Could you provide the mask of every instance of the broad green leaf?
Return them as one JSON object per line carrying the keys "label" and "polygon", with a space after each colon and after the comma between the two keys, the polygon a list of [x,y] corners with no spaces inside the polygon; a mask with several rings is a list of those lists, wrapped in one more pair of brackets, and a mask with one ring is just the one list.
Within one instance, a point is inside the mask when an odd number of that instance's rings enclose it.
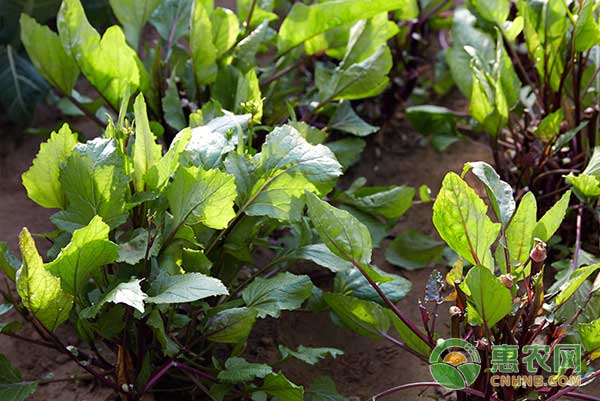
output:
{"label": "broad green leaf", "polygon": [[546,143],[554,141],[554,140],[560,131],[560,125],[564,118],[564,111],[560,109],[544,117],[535,131],[535,135],[542,139]]}
{"label": "broad green leaf", "polygon": [[456,173],[448,173],[443,180],[442,187],[433,205],[433,223],[441,237],[454,251],[475,265],[480,264],[490,269],[494,268],[490,247],[495,241],[500,229],[500,224],[492,222],[487,215],[487,207],[475,192]]}
{"label": "broad green leaf", "polygon": [[311,365],[315,365],[322,359],[329,357],[335,358],[345,353],[343,351],[335,348],[322,347],[314,348],[306,347],[300,344],[296,351],[280,344],[278,347],[282,360],[292,357]]}
{"label": "broad green leaf", "polygon": [[303,401],[304,390],[302,386],[295,385],[281,373],[272,373],[265,377],[262,386],[258,387],[256,391],[264,392],[281,401]]}
{"label": "broad green leaf", "polygon": [[[383,304],[382,298],[358,269],[343,270],[335,275],[334,286],[333,292],[352,296],[356,298]],[[380,276],[385,277],[388,281],[381,283],[379,287],[392,302],[397,302],[404,298],[410,291],[412,287],[411,281],[401,276],[385,272],[373,266],[370,269]]]}
{"label": "broad green leaf", "polygon": [[218,170],[206,170],[192,166],[186,168],[181,166],[175,174],[173,181],[167,189],[167,196],[170,208],[173,214],[173,227],[178,227],[185,222],[192,224],[201,223],[209,227],[217,229],[225,228],[230,220],[236,215],[233,206],[236,196],[234,177]]}
{"label": "broad green leaf", "polygon": [[346,204],[342,204],[339,208],[348,212],[361,223],[367,227],[372,239],[372,248],[378,248],[387,235],[389,230],[386,224],[384,223],[378,218],[370,214],[366,213]]}
{"label": "broad green leaf", "polygon": [[165,355],[173,357],[179,353],[179,348],[177,344],[170,338],[166,330],[160,311],[157,309],[153,309],[148,318],[146,322],[153,330],[156,337],[162,348]]}
{"label": "broad green leaf", "polygon": [[145,303],[167,304],[192,302],[213,296],[229,294],[228,290],[219,279],[199,273],[189,273],[178,275],[170,275],[162,273],[151,283],[150,294],[153,295],[145,299]]}
{"label": "broad green leaf", "polygon": [[468,306],[467,311],[469,324],[474,325],[479,325],[484,324],[491,329],[498,322],[512,311],[512,298],[510,290],[501,283],[488,268],[481,266],[474,266],[468,273],[460,288],[467,294]]}
{"label": "broad green leaf", "polygon": [[112,10],[119,21],[122,25],[129,43],[135,50],[138,46],[141,30],[150,18],[155,9],[160,5],[161,0],[109,0]]}
{"label": "broad green leaf", "polygon": [[308,214],[317,232],[323,241],[334,254],[343,259],[349,261],[356,261],[357,263],[368,264],[371,260],[371,238],[368,229],[348,212],[343,210],[338,209],[321,200],[315,194],[307,193],[306,197],[308,208]]}
{"label": "broad green leaf", "polygon": [[210,18],[208,7],[205,0],[194,0],[193,4],[191,21],[190,36],[190,47],[192,64],[194,71],[197,85],[200,86],[214,82],[217,76],[217,72],[218,68],[216,63],[217,57],[217,49],[213,43],[213,29]]}
{"label": "broad green leaf", "polygon": [[429,345],[422,339],[390,310],[386,310],[390,319],[400,338],[407,346],[414,351],[426,357],[428,357],[431,352],[431,346]]}
{"label": "broad green leaf", "polygon": [[392,67],[392,58],[390,50],[387,46],[382,45],[367,58],[357,63],[347,66],[340,66],[334,70],[327,81],[320,85],[318,80],[317,83],[320,98],[323,102],[333,100],[343,99],[348,100],[360,99],[377,95],[385,89],[389,80],[387,75]]}
{"label": "broad green leaf", "polygon": [[408,107],[405,112],[407,119],[415,129],[424,135],[434,135],[457,136],[456,121],[459,119],[453,111],[444,107],[432,105],[419,105]]}
{"label": "broad green leaf", "polygon": [[43,26],[37,23],[35,19],[25,14],[21,14],[20,24],[21,28],[21,40],[32,62],[43,77],[65,95],[70,96],[79,75],[79,69],[75,61],[70,55],[66,53],[60,40],[57,34],[51,31],[47,26]]}
{"label": "broad green leaf", "polygon": [[340,165],[331,151],[325,145],[312,145],[306,141],[298,131],[287,124],[276,128],[267,136],[260,153],[255,156],[257,163],[258,174],[269,176],[275,173],[284,172],[290,173],[298,171],[312,183],[330,183],[342,174]]}
{"label": "broad green leaf", "polygon": [[64,163],[71,154],[77,142],[77,134],[71,132],[69,126],[65,123],[58,132],[52,132],[48,141],[42,144],[37,155],[28,171],[23,174],[22,178],[23,184],[27,191],[29,198],[45,208],[65,208],[65,196],[59,179],[61,163]]}
{"label": "broad green leaf", "polygon": [[600,179],[595,176],[582,173],[577,175],[571,173],[565,177],[567,181],[573,188],[575,194],[584,199],[591,199],[596,198],[600,196]]}
{"label": "broad green leaf", "polygon": [[385,45],[387,41],[398,33],[399,29],[395,22],[388,20],[388,12],[378,14],[367,20],[363,20],[359,21],[351,27],[348,42],[344,56],[341,62],[342,67],[346,67],[361,62],[374,53],[381,45]]}
{"label": "broad green leaf", "polygon": [[318,265],[326,268],[334,272],[352,269],[355,267],[350,262],[337,256],[324,244],[320,243],[321,244],[313,244],[304,246],[297,249],[292,253],[292,257],[294,258],[312,261]]}
{"label": "broad green leaf", "polygon": [[255,309],[243,307],[241,308],[235,308],[227,309],[218,313],[208,321],[206,329],[207,339],[214,342],[235,344],[244,342],[250,333],[256,320],[257,312]]}
{"label": "broad green leaf", "polygon": [[7,243],[0,241],[0,268],[9,279],[13,281],[15,280],[16,272],[21,267],[21,263],[16,256],[11,253]]}
{"label": "broad green leaf", "polygon": [[484,185],[493,210],[496,216],[503,226],[507,226],[516,208],[516,204],[513,195],[512,187],[507,182],[503,181],[493,168],[488,163],[479,161],[480,162],[466,162],[463,171],[463,177],[470,168],[473,173]]}
{"label": "broad green leaf", "polygon": [[264,364],[252,363],[247,362],[244,358],[236,357],[231,357],[225,361],[225,369],[218,373],[218,379],[225,382],[236,383],[251,381],[257,378],[263,378],[272,373],[272,368],[268,365]]}
{"label": "broad green leaf", "polygon": [[245,208],[246,215],[257,216],[268,216],[281,221],[293,221],[292,214],[295,200],[301,198],[306,190],[316,193],[316,189],[312,183],[299,172],[277,174],[274,178],[260,178],[254,185],[250,192],[250,198],[249,205]]}
{"label": "broad green leaf", "polygon": [[0,398],[4,401],[23,401],[30,397],[37,390],[37,382],[33,381],[23,381],[20,372],[12,366],[10,362],[4,355],[0,354]]}
{"label": "broad green leaf", "polygon": [[497,26],[501,27],[504,23],[508,17],[511,5],[510,0],[471,0],[471,4],[475,7],[475,9],[479,15],[488,21],[493,23]]}
{"label": "broad green leaf", "polygon": [[385,252],[385,257],[388,262],[396,266],[409,270],[419,269],[437,263],[441,258],[445,247],[444,243],[413,229],[409,229],[396,237],[388,246]]}
{"label": "broad green leaf", "polygon": [[408,2],[404,0],[374,0],[367,3],[361,0],[336,0],[338,1],[318,3],[308,6],[302,3],[295,3],[280,27],[277,46],[280,54],[285,52],[324,32],[339,26],[350,24],[362,19],[370,18],[380,13],[403,8]]}
{"label": "broad green leaf", "polygon": [[310,297],[312,293],[313,285],[309,277],[304,275],[300,276],[285,272],[268,279],[256,278],[251,284],[246,287],[242,293],[242,297],[246,305],[258,311],[258,317],[262,318],[269,316],[276,318],[280,316],[282,310],[294,310],[300,307],[304,301]]}
{"label": "broad green leaf", "polygon": [[352,108],[350,101],[342,101],[337,107],[328,124],[330,128],[352,134],[361,137],[366,136],[378,131],[380,127],[373,126],[367,123],[361,118],[356,113]]}
{"label": "broad green leaf", "polygon": [[102,266],[113,262],[118,259],[119,246],[109,240],[109,226],[102,221],[101,217],[95,216],[87,226],[74,231],[70,243],[65,247],[54,261],[45,267],[56,276],[61,278],[62,288],[68,293],[78,297],[83,297],[83,290],[89,278],[100,274]]}
{"label": "broad green leaf", "polygon": [[391,186],[389,187],[363,187],[349,193],[349,191],[336,195],[336,200],[340,201],[353,206],[361,211],[385,217],[387,219],[395,219],[401,217],[412,205],[415,193],[415,188],[404,186]]}
{"label": "broad green leaf", "polygon": [[145,176],[152,167],[161,159],[162,149],[161,145],[156,143],[156,139],[150,128],[147,114],[146,105],[143,95],[139,94],[136,99],[134,104],[135,122],[135,141],[133,145],[133,152],[134,182],[136,191],[141,192],[145,191]]}
{"label": "broad green leaf", "polygon": [[561,197],[542,217],[536,224],[533,233],[533,238],[538,238],[547,243],[560,226],[568,210],[571,191],[566,191]]}
{"label": "broad green leaf", "polygon": [[217,57],[221,57],[226,52],[235,44],[239,33],[239,20],[235,13],[228,9],[224,8],[217,8],[210,14],[210,19],[212,27],[212,36],[217,53]]}
{"label": "broad green leaf", "polygon": [[262,23],[247,36],[240,41],[234,48],[233,53],[234,59],[233,64],[243,72],[246,72],[256,66],[256,54],[264,41],[268,38],[269,32],[269,26],[268,21],[262,21]]}
{"label": "broad green leaf", "polygon": [[17,291],[25,308],[47,328],[53,331],[68,319],[73,303],[73,297],[62,290],[60,278],[55,276],[44,267],[42,259],[38,252],[34,241],[28,230],[24,228],[19,237],[19,243],[23,259],[23,263],[16,276]]}
{"label": "broad green leaf", "polygon": [[235,152],[230,152],[223,163],[226,172],[234,176],[238,195],[236,202],[239,206],[245,204],[255,184],[254,172],[256,167],[254,160],[248,155]]}
{"label": "broad green leaf", "polygon": [[315,379],[311,384],[309,388],[305,393],[305,401],[348,401],[347,398],[339,394],[336,388],[335,382],[330,378],[326,376],[320,376]]}
{"label": "broad green leaf", "polygon": [[361,335],[373,338],[379,338],[387,333],[390,325],[390,320],[386,312],[385,308],[376,303],[344,295],[331,293],[325,293],[323,296],[326,302],[334,313],[342,322],[345,326]]}
{"label": "broad green leaf", "polygon": [[3,89],[0,92],[0,103],[7,117],[11,120],[24,126],[31,124],[36,104],[42,101],[47,94],[50,88],[48,84],[29,61],[25,57],[20,55],[11,45],[0,45],[0,85]]}
{"label": "broad green leaf", "polygon": [[578,52],[584,52],[599,44],[600,44],[600,27],[597,22],[594,11],[598,4],[593,0],[585,0],[579,3],[580,7],[578,16],[575,24],[574,39],[575,50]]}
{"label": "broad green leaf", "polygon": [[98,138],[83,144],[76,145],[73,153],[61,169],[60,178],[61,187],[66,196],[67,206],[63,211],[57,213],[51,217],[52,222],[62,229],[71,232],[87,225],[96,215],[100,216],[105,223],[114,228],[125,222],[127,217],[125,206],[125,194],[128,189],[128,179],[123,168],[121,157],[118,153],[114,139],[104,139]]}
{"label": "broad green leaf", "polygon": [[557,306],[562,304],[570,298],[577,290],[587,279],[588,277],[599,269],[600,269],[600,264],[596,264],[577,269],[570,275],[568,280],[560,288],[560,293],[556,297],[554,301]]}
{"label": "broad green leaf", "polygon": [[577,327],[581,341],[585,347],[586,351],[591,352],[590,358],[593,360],[600,358],[600,318],[588,323],[581,323],[577,325]]}
{"label": "broad green leaf", "polygon": [[149,86],[149,77],[135,50],[127,45],[124,34],[120,27],[114,26],[107,29],[102,37],[98,33],[87,20],[84,10],[79,0],[64,0],[57,17],[59,35],[65,49],[73,56],[83,73],[89,81],[108,101],[115,109],[119,109],[121,100],[126,93],[132,93],[139,89],[145,93]]}
{"label": "broad green leaf", "polygon": [[333,152],[336,158],[343,167],[344,171],[359,161],[363,151],[366,146],[366,142],[360,138],[347,137],[336,141],[327,142],[325,145]]}
{"label": "broad green leaf", "polygon": [[189,128],[185,128],[176,135],[165,155],[154,165],[150,167],[145,178],[149,187],[155,190],[161,190],[168,184],[169,180],[179,166],[179,160],[182,153],[183,153],[191,138],[192,132]]}
{"label": "broad green leaf", "polygon": [[[533,232],[536,225],[537,207],[535,196],[530,191],[523,196],[515,213],[506,230],[506,238],[510,259],[511,266],[519,265],[522,266],[528,258],[533,244]],[[506,262],[503,249],[504,243],[501,241],[496,251],[496,259],[503,272],[506,272]]]}
{"label": "broad green leaf", "polygon": [[141,313],[144,313],[144,301],[147,297],[140,287],[141,280],[137,279],[134,279],[128,282],[122,282],[109,291],[96,303],[91,306],[84,309],[80,312],[80,317],[87,319],[91,319],[95,318],[106,303],[121,304],[125,304],[137,310]]}

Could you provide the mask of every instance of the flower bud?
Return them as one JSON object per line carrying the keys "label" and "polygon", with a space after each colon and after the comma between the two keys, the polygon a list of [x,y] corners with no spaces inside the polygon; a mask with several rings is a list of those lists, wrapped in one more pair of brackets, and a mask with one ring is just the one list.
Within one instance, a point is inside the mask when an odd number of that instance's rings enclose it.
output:
{"label": "flower bud", "polygon": [[506,287],[506,288],[511,289],[513,285],[514,277],[510,274],[504,274],[500,276],[502,284]]}
{"label": "flower bud", "polygon": [[449,312],[452,318],[453,317],[460,317],[462,316],[462,312],[460,308],[454,305],[449,308]]}
{"label": "flower bud", "polygon": [[544,242],[537,238],[534,239],[535,242],[534,246],[531,251],[530,253],[530,257],[533,262],[539,263],[543,263],[545,260],[547,256],[546,244]]}

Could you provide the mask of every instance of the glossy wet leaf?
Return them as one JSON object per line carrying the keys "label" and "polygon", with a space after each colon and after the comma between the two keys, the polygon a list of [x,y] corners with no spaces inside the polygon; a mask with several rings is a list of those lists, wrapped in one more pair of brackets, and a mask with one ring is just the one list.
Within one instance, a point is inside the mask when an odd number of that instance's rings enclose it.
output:
{"label": "glossy wet leaf", "polygon": [[309,298],[312,293],[313,285],[309,277],[305,275],[296,275],[286,272],[267,279],[258,277],[243,290],[242,297],[246,305],[258,311],[258,317],[262,318],[269,316],[276,318],[280,316],[282,310],[293,310],[299,308],[305,300]]}
{"label": "glossy wet leaf", "polygon": [[27,191],[28,197],[40,205],[47,208],[65,208],[65,196],[59,179],[61,163],[64,163],[71,154],[77,142],[77,134],[72,132],[67,124],[64,124],[58,132],[52,132],[47,142],[41,144],[38,153],[33,161],[33,165],[23,174],[22,178],[23,184]]}
{"label": "glossy wet leaf", "polygon": [[396,237],[387,247],[385,253],[385,257],[388,262],[396,266],[409,270],[419,269],[435,263],[439,261],[445,248],[445,244],[413,229],[409,229]]}
{"label": "glossy wet leaf", "polygon": [[23,259],[23,263],[16,276],[16,287],[24,307],[40,321],[49,330],[53,331],[68,319],[73,303],[73,297],[61,289],[61,279],[55,276],[45,268],[41,257],[38,252],[34,241],[28,230],[24,228],[19,237],[19,243]]}
{"label": "glossy wet leaf", "polygon": [[475,265],[480,264],[490,269],[494,269],[490,248],[498,236],[500,224],[492,222],[487,215],[487,207],[478,195],[455,173],[449,173],[444,178],[441,189],[433,206],[433,222],[439,234],[454,251]]}

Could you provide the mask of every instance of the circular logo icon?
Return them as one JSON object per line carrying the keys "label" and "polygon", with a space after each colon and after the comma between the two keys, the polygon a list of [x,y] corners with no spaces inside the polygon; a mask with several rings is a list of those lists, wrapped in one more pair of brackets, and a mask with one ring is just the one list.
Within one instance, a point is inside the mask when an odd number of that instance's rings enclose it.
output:
{"label": "circular logo icon", "polygon": [[435,381],[448,389],[455,390],[466,388],[475,382],[481,370],[481,360],[476,348],[471,344],[464,340],[456,338],[452,338],[441,342],[435,347],[431,354],[429,359],[430,365],[430,371]]}

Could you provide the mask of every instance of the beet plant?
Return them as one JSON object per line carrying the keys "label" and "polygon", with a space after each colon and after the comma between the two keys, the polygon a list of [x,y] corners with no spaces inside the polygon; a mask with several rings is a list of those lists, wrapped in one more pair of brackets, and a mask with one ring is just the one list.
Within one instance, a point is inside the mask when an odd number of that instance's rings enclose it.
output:
{"label": "beet plant", "polygon": [[[358,298],[350,294],[324,294],[323,298],[336,320],[361,335],[387,339],[425,363],[433,364],[443,356],[442,369],[431,369],[436,380],[403,384],[374,395],[374,399],[412,388],[445,387],[460,400],[479,400],[508,401],[525,399],[556,400],[562,397],[574,399],[599,400],[597,396],[583,394],[573,385],[551,387],[545,384],[499,385],[494,376],[503,365],[497,361],[496,346],[526,349],[541,345],[550,359],[560,348],[581,343],[584,349],[571,361],[577,369],[561,363],[559,373],[567,377],[579,376],[581,386],[592,382],[600,373],[590,364],[598,357],[600,320],[598,308],[598,273],[600,265],[591,258],[578,258],[579,248],[571,260],[560,260],[553,265],[561,269],[550,286],[544,283],[549,276],[546,260],[551,250],[547,246],[569,209],[570,190],[538,220],[536,197],[530,192],[526,193],[517,205],[510,186],[485,162],[466,163],[462,175],[447,173],[433,207],[433,222],[442,239],[461,257],[445,276],[435,270],[427,284],[423,302],[419,307],[422,322],[414,322],[385,294],[386,280],[371,269],[371,239],[367,228],[346,211],[335,208],[312,194],[307,194],[308,213],[322,240],[335,255],[347,261],[368,280],[375,295],[379,297],[375,302]],[[489,207],[463,178],[470,171],[486,189]],[[529,373],[526,355],[514,353],[513,375]],[[465,342],[469,353],[463,351],[439,353],[438,344],[452,344]],[[439,330],[439,312],[448,310],[449,326],[447,330]],[[452,373],[463,364],[462,373]],[[397,333],[393,336],[389,334],[390,326]],[[539,367],[535,374],[544,375]],[[462,385],[455,385],[457,377]]]}
{"label": "beet plant", "polygon": [[[138,400],[158,389],[165,395],[178,391],[183,398],[202,391],[210,399],[273,398],[293,401],[302,400],[304,390],[264,361],[247,361],[244,347],[257,320],[280,317],[283,312],[304,308],[322,310],[322,292],[308,275],[298,275],[287,271],[295,260],[312,261],[335,274],[333,293],[352,293],[362,299],[373,299],[368,283],[315,237],[313,227],[326,217],[308,218],[304,212],[306,195],[323,196],[332,190],[343,167],[315,133],[321,130],[298,131],[293,125],[283,125],[268,132],[259,151],[250,148],[252,114],[237,115],[218,109],[204,125],[180,130],[164,155],[149,122],[144,97],[138,94],[133,105],[133,114],[127,113],[129,100],[125,98],[118,121],[110,121],[102,137],[81,143],[66,124],[43,143],[30,169],[21,178],[30,198],[42,207],[59,210],[49,218],[57,229],[49,233],[33,234],[25,227],[19,237],[21,261],[2,244],[0,264],[8,279],[1,291],[4,301],[2,314],[14,309],[22,317],[17,320],[4,316],[0,333],[50,348],[68,356],[97,381],[113,389],[124,400]],[[400,203],[409,203],[396,218],[408,209],[415,190],[373,187],[368,197],[355,197],[355,206],[364,214],[385,216]],[[34,391],[37,384],[48,381],[24,381],[3,357],[1,384],[8,400],[22,400]],[[289,348],[280,343],[281,361],[293,357],[312,365],[327,356],[339,356],[343,351],[331,348]],[[391,282],[384,290],[393,300],[399,300],[411,289],[409,280],[372,268],[371,274]],[[55,330],[68,322],[75,329],[82,345],[69,344]],[[329,379],[319,379],[310,390],[332,389]],[[52,243],[44,258],[36,245],[36,239]],[[25,323],[37,333],[32,337],[19,332]]]}

